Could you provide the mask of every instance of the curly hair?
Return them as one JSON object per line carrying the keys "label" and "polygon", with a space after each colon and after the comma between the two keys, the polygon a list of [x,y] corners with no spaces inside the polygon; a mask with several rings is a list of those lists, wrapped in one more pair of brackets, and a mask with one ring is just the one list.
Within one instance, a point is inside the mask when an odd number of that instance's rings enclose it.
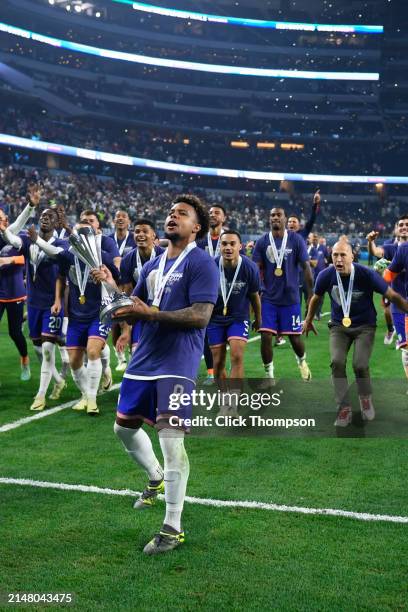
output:
{"label": "curly hair", "polygon": [[196,236],[197,239],[201,239],[208,233],[209,229],[209,214],[207,209],[200,199],[196,196],[191,194],[183,194],[178,196],[173,200],[172,205],[179,203],[185,203],[193,207],[196,213],[201,228]]}

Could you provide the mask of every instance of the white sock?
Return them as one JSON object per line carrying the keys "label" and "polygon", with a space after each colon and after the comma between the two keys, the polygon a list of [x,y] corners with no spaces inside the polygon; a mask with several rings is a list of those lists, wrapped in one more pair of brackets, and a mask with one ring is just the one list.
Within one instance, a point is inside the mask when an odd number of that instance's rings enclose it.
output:
{"label": "white sock", "polygon": [[408,379],[408,350],[404,349],[402,349],[401,352],[402,363],[405,373]]}
{"label": "white sock", "polygon": [[62,364],[61,371],[61,378],[65,380],[67,376],[69,369],[69,357],[68,352],[65,346],[59,346],[59,350]]}
{"label": "white sock", "polygon": [[55,345],[50,342],[43,342],[42,347],[42,358],[40,381],[40,386],[37,395],[41,397],[45,397],[55,368]]}
{"label": "white sock", "polygon": [[306,357],[306,353],[303,353],[305,354],[302,357],[298,357],[296,354],[295,357],[298,365],[300,365],[304,360],[305,362]]}
{"label": "white sock", "polygon": [[179,532],[181,531],[181,516],[183,508],[189,472],[189,462],[187,454],[184,447],[184,432],[168,429],[164,429],[159,432],[159,438],[164,460],[165,499],[166,503],[166,512],[164,523],[172,527]]}
{"label": "white sock", "polygon": [[103,372],[107,371],[106,370],[110,365],[110,356],[111,352],[108,343],[105,343],[105,345],[101,352],[101,359]]}
{"label": "white sock", "polygon": [[273,361],[268,364],[264,364],[264,367],[265,371],[269,378],[274,378],[274,368]]}
{"label": "white sock", "polygon": [[125,360],[126,362],[125,352],[123,351],[118,351],[115,347],[115,353],[117,360],[119,364],[124,362]]}
{"label": "white sock", "polygon": [[40,345],[41,346],[34,345],[34,350],[38,359],[40,364],[42,363],[42,346]]}
{"label": "white sock", "polygon": [[150,438],[143,429],[135,429],[123,427],[115,422],[114,427],[114,432],[122,442],[126,451],[133,460],[145,470],[148,476],[149,480],[154,481],[162,480],[163,476],[163,471],[158,460],[155,456]]}
{"label": "white sock", "polygon": [[72,376],[74,381],[76,385],[79,389],[83,397],[86,397],[87,387],[87,372],[86,368],[82,365],[81,367],[75,370],[71,369]]}
{"label": "white sock", "polygon": [[87,386],[86,393],[88,400],[90,399],[96,401],[96,397],[102,373],[102,363],[100,358],[94,360],[88,359],[87,369]]}

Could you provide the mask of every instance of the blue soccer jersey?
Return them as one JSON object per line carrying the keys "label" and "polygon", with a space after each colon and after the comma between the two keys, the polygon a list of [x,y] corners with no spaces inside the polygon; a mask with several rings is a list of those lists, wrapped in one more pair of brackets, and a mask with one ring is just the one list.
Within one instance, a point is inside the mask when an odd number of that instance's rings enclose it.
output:
{"label": "blue soccer jersey", "polygon": [[[376,312],[373,301],[373,293],[376,292],[384,295],[389,287],[380,275],[364,265],[354,264],[355,274],[350,311],[351,326],[356,327],[362,325],[376,326]],[[326,292],[329,294],[331,302],[331,323],[341,326],[344,315],[341,305],[340,296],[337,280],[336,270],[333,265],[319,273],[315,284],[314,293],[319,296],[323,296]],[[342,283],[346,296],[349,285],[350,275],[341,275]]]}
{"label": "blue soccer jersey", "polygon": [[[263,235],[256,243],[253,254],[253,261],[262,264],[263,272],[263,283],[264,289],[262,293],[262,300],[281,306],[291,305],[299,303],[299,265],[309,261],[309,258],[305,242],[299,234],[292,231],[288,231],[288,237],[282,267],[283,273],[280,277],[275,275],[275,271],[277,267],[270,242],[269,232]],[[282,242],[282,238],[275,238],[275,243],[279,253]]]}
{"label": "blue soccer jersey", "polygon": [[[0,267],[0,302],[8,302],[24,300],[26,299],[26,289],[24,283],[24,265],[12,263]],[[20,255],[20,251],[7,243],[0,238],[0,257],[14,257]]]}
{"label": "blue soccer jersey", "polygon": [[124,239],[120,239],[116,237],[116,231],[108,236],[110,238],[114,241],[118,250],[119,256],[124,257],[131,251],[136,247],[136,245],[133,234],[132,232],[128,232]]}
{"label": "blue soccer jersey", "polygon": [[[220,287],[218,297],[211,319],[211,323],[230,324],[235,321],[249,320],[249,309],[250,303],[249,298],[250,294],[260,291],[260,278],[258,266],[244,255],[241,255],[242,259],[242,263],[227,305],[227,316],[223,315],[224,304]],[[226,295],[228,296],[235,273],[236,268],[231,268],[225,267],[224,270],[226,281]],[[220,258],[216,257],[215,262],[218,268]]]}
{"label": "blue soccer jersey", "polygon": [[[195,380],[203,353],[205,330],[196,328],[187,329],[156,322],[143,322],[138,348],[133,354],[124,378],[146,378],[153,379],[171,377],[179,377]],[[160,311],[175,311],[187,308],[196,303],[216,303],[218,295],[219,274],[218,269],[211,257],[198,247],[192,249],[167,281],[160,305]],[[154,283],[160,260],[159,256],[144,266],[134,294],[151,306],[154,296]],[[171,267],[175,259],[166,261],[165,273]]]}
{"label": "blue soccer jersey", "polygon": [[[121,261],[120,270],[120,284],[126,284],[131,283],[134,287],[137,283],[139,278],[139,273],[137,263],[137,247],[129,252]],[[157,256],[164,252],[164,248],[157,246],[154,249],[154,256]],[[150,257],[144,260],[142,256],[141,261],[142,266],[150,260]]]}
{"label": "blue soccer jersey", "polygon": [[[406,271],[402,271],[394,280],[391,284],[391,287],[398,293],[405,298],[406,296],[406,287],[408,279],[406,275]],[[387,260],[392,261],[399,248],[403,243],[397,243],[393,242],[392,244],[384,244],[383,246],[384,256]],[[391,305],[391,313],[402,313],[393,302]]]}

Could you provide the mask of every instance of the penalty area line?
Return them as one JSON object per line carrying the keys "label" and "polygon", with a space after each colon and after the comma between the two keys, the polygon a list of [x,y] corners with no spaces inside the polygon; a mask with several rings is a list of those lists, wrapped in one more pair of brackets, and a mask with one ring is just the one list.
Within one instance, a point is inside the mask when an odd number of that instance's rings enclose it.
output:
{"label": "penalty area line", "polygon": [[[399,523],[402,524],[408,524],[408,516],[400,516],[348,511],[339,509],[325,508],[315,508],[284,505],[253,501],[243,501],[208,499],[203,498],[186,496],[185,501],[190,504],[207,506],[219,508],[243,508],[253,510],[261,510],[310,515],[335,516],[336,517],[356,519],[362,521]],[[134,491],[127,489],[112,489],[95,486],[42,481],[28,479],[0,477],[0,484],[9,485],[25,486],[58,490],[100,494],[129,497],[141,496],[140,492]],[[160,495],[159,498],[164,500],[164,496]]]}
{"label": "penalty area line", "polygon": [[[17,420],[13,422],[8,423],[0,427],[0,433],[4,433],[22,426],[33,421],[34,421],[48,417],[74,405],[80,400],[76,399],[57,406],[50,409],[46,409],[31,416],[25,417]],[[116,390],[121,386],[118,383],[113,385],[106,393]]]}

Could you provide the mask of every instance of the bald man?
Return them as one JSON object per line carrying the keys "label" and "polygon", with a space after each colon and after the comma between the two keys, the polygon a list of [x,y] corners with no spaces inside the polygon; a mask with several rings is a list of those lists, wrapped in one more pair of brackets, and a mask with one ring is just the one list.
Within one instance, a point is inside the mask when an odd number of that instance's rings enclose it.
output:
{"label": "bald man", "polygon": [[338,411],[335,426],[344,428],[352,422],[352,411],[346,371],[347,358],[350,348],[354,344],[353,362],[352,363],[358,389],[360,408],[363,420],[371,421],[376,417],[372,401],[372,391],[369,368],[369,360],[373,349],[376,327],[376,312],[373,300],[373,292],[379,293],[394,303],[404,312],[408,312],[408,302],[385,282],[382,277],[368,267],[354,263],[352,249],[349,243],[341,239],[334,245],[332,255],[334,265],[320,272],[316,280],[313,296],[310,301],[307,316],[303,324],[303,331],[307,336],[310,331],[316,332],[312,322],[319,304],[327,291],[331,299],[330,343],[331,367]]}

